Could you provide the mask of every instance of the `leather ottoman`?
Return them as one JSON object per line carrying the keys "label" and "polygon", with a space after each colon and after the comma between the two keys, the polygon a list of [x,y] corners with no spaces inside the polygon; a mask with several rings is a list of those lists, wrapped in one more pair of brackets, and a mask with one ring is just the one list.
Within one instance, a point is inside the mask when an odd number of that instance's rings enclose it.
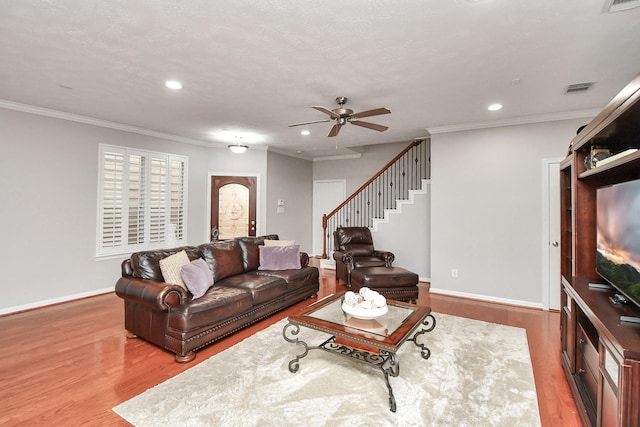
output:
{"label": "leather ottoman", "polygon": [[364,267],[354,269],[351,273],[351,290],[357,293],[363,287],[367,287],[378,292],[389,299],[412,302],[416,302],[418,297],[418,275],[400,267]]}

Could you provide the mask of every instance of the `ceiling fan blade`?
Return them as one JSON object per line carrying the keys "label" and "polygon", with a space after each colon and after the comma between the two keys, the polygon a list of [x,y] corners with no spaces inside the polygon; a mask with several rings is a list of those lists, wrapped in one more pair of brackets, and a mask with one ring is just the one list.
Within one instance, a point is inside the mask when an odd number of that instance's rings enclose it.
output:
{"label": "ceiling fan blade", "polygon": [[328,137],[333,137],[337,136],[342,126],[340,123],[336,123],[332,128],[328,135]]}
{"label": "ceiling fan blade", "polygon": [[392,113],[389,109],[385,108],[375,108],[377,109],[373,109],[364,111],[357,113],[351,114],[350,118],[360,118],[373,116]]}
{"label": "ceiling fan blade", "polygon": [[355,121],[350,121],[351,124],[363,127],[381,132],[385,131],[389,128],[386,126],[380,125],[368,122],[358,121],[360,120],[353,120]]}
{"label": "ceiling fan blade", "polygon": [[323,120],[311,121],[307,122],[297,123],[288,125],[288,127],[291,127],[305,125],[319,123],[332,121],[332,119],[325,119]]}
{"label": "ceiling fan blade", "polygon": [[334,119],[338,118],[339,116],[339,115],[330,110],[326,109],[325,107],[319,106],[313,106],[311,107],[330,116]]}

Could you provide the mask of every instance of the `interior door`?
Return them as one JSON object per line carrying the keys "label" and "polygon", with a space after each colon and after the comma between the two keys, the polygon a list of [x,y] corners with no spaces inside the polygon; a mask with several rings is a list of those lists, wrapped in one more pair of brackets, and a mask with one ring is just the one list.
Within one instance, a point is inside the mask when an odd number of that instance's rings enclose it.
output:
{"label": "interior door", "polygon": [[256,198],[257,178],[246,176],[211,176],[211,196],[210,219],[211,240],[225,240],[243,236],[256,236]]}
{"label": "interior door", "polygon": [[[314,181],[313,193],[313,255],[320,257],[323,253],[324,234],[322,226],[322,216],[329,213],[345,200],[346,189],[346,181],[342,179],[340,180],[318,180]],[[327,247],[328,259],[333,260],[331,253],[334,247]]]}
{"label": "interior door", "polygon": [[560,177],[559,160],[553,159],[544,162],[546,177],[546,199],[545,204],[546,208],[545,233],[546,235],[544,239],[546,252],[544,258],[544,265],[543,269],[546,273],[544,280],[545,284],[543,289],[545,296],[543,299],[543,306],[545,309],[560,310],[560,249],[559,245],[560,237]]}

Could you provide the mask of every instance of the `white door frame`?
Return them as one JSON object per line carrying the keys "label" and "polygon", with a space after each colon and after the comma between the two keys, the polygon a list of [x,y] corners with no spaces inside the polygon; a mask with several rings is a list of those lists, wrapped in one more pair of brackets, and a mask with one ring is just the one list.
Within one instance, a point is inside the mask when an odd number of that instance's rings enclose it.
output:
{"label": "white door frame", "polygon": [[[557,179],[550,180],[550,170],[553,165],[558,164],[565,159],[559,158],[548,158],[542,160],[542,224],[543,228],[542,239],[542,301],[544,310],[559,310],[560,280],[560,275],[554,281],[550,277],[552,267],[550,258],[552,254],[552,243],[549,238],[551,230],[551,216],[550,185],[558,185],[557,192],[559,196],[559,167]],[[556,218],[559,222],[560,215],[559,198],[558,196]],[[557,259],[558,267],[558,272],[560,260],[558,255]],[[551,296],[557,294],[557,298]]]}

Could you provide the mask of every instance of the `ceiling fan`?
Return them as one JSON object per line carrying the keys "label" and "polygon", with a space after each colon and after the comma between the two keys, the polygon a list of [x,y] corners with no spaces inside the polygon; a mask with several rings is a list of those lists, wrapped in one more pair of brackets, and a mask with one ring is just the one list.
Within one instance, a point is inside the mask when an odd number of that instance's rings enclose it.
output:
{"label": "ceiling fan", "polygon": [[299,123],[287,125],[290,127],[298,126],[317,123],[335,121],[336,123],[329,132],[328,137],[333,137],[337,136],[342,126],[348,122],[352,124],[381,132],[386,131],[389,127],[359,120],[360,118],[392,113],[388,108],[378,108],[355,113],[350,108],[343,108],[349,98],[343,97],[337,97],[336,101],[340,107],[332,110],[319,106],[313,106],[311,107],[330,116],[328,119]]}

